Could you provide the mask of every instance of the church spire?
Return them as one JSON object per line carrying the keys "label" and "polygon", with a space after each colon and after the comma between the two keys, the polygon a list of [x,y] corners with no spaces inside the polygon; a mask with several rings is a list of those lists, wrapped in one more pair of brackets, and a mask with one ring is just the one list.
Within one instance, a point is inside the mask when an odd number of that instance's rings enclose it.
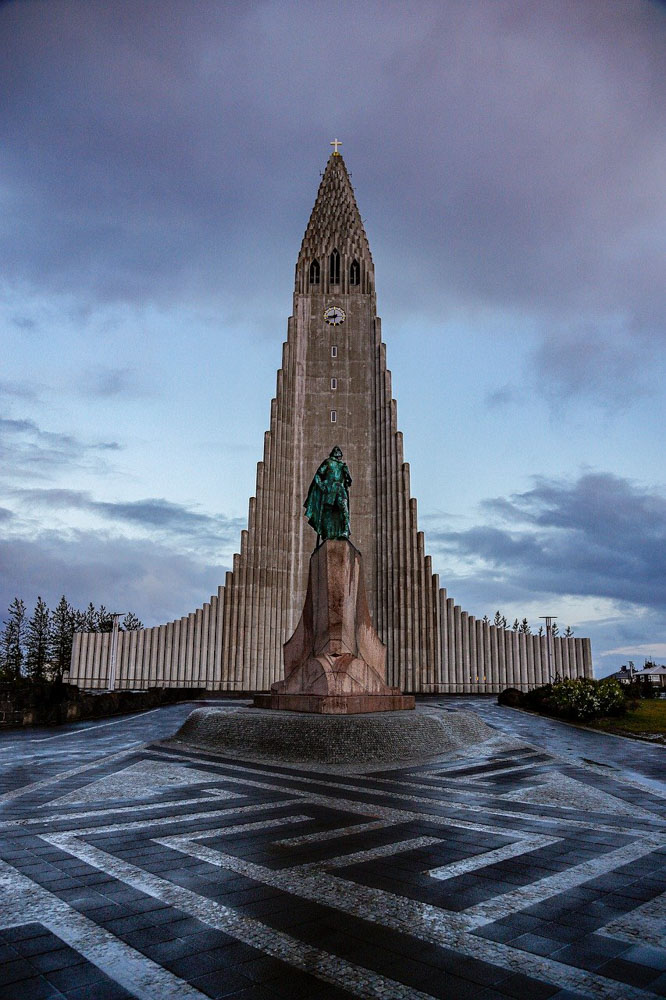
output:
{"label": "church spire", "polygon": [[342,155],[335,150],[329,157],[302,243],[297,264],[297,291],[309,291],[309,274],[314,262],[315,273],[319,267],[323,276],[331,255],[335,251],[339,253],[343,274],[355,267],[365,277],[366,292],[374,288],[374,273],[372,257],[348,172]]}

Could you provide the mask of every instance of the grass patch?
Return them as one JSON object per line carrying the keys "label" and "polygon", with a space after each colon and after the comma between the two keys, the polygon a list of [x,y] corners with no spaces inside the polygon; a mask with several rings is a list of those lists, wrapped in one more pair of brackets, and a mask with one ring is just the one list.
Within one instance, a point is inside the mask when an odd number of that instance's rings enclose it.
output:
{"label": "grass patch", "polygon": [[592,728],[621,735],[631,736],[655,743],[666,744],[666,699],[647,699],[632,703],[625,715],[618,717],[606,717],[590,721],[586,724]]}

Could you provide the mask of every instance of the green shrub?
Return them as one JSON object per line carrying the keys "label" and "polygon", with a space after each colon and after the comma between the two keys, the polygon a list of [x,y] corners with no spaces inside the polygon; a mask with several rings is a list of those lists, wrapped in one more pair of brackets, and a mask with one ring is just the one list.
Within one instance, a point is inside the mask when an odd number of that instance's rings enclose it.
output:
{"label": "green shrub", "polygon": [[607,678],[598,681],[587,678],[575,679],[565,679],[534,689],[523,694],[519,700],[512,696],[512,689],[502,693],[497,700],[501,703],[527,708],[538,712],[576,721],[585,721],[600,717],[625,714],[627,707],[625,693],[617,679]]}
{"label": "green shrub", "polygon": [[524,695],[519,689],[511,687],[503,690],[498,696],[498,704],[502,705],[506,705],[510,707],[523,707],[524,703]]}

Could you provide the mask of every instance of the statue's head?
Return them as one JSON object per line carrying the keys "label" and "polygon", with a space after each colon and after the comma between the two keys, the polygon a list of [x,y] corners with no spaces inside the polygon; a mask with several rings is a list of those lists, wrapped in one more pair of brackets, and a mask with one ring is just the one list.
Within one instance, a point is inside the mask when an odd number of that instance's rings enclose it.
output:
{"label": "statue's head", "polygon": [[342,459],[343,455],[342,450],[337,446],[335,446],[330,453],[330,457],[339,461]]}

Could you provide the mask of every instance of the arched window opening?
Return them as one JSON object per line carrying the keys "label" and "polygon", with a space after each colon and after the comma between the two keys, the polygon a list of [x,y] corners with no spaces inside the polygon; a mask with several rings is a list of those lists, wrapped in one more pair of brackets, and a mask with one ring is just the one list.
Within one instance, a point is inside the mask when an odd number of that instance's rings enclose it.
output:
{"label": "arched window opening", "polygon": [[310,265],[309,274],[309,281],[310,285],[318,285],[320,282],[320,265],[317,259],[314,259]]}
{"label": "arched window opening", "polygon": [[340,255],[337,249],[333,249],[329,261],[329,270],[330,284],[340,284]]}
{"label": "arched window opening", "polygon": [[360,267],[359,263],[356,259],[352,261],[350,268],[350,286],[358,286],[360,283]]}

